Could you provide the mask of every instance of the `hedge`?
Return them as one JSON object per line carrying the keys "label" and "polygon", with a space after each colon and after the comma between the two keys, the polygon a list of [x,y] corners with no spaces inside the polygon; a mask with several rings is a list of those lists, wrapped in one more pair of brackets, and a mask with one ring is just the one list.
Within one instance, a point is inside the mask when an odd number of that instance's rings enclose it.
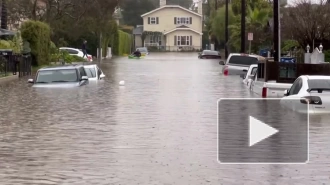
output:
{"label": "hedge", "polygon": [[22,39],[30,44],[31,52],[33,60],[33,65],[47,65],[49,64],[50,54],[50,45],[51,41],[50,38],[51,34],[49,25],[39,21],[31,21],[31,20],[23,23],[21,27],[21,33]]}
{"label": "hedge", "polygon": [[120,30],[118,30],[119,38],[119,53],[118,53],[119,55],[130,54],[131,50],[131,47],[132,39],[131,35],[127,33]]}

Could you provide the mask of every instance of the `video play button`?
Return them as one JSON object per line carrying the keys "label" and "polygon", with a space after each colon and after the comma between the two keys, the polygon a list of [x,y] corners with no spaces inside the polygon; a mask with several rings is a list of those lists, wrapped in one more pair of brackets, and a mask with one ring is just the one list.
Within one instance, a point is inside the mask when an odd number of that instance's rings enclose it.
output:
{"label": "video play button", "polygon": [[250,147],[271,136],[277,133],[278,131],[278,130],[274,128],[251,116],[249,116],[249,145]]}
{"label": "video play button", "polygon": [[[227,98],[218,100],[218,123],[217,127],[218,161],[224,164],[253,164],[257,163],[268,164],[305,164],[308,160],[308,144],[309,138],[308,133],[309,129],[308,122],[309,119],[308,114],[302,114],[283,108],[280,103],[280,99],[252,98],[248,99],[242,98]],[[291,102],[297,101],[307,111],[308,105],[300,103],[300,99],[295,99]]]}

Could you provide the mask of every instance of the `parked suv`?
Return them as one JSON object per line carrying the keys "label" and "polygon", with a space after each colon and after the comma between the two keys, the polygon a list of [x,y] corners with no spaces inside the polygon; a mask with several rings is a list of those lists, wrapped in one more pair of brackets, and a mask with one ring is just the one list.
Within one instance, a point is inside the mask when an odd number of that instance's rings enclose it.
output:
{"label": "parked suv", "polygon": [[255,55],[244,54],[232,53],[234,54],[230,54],[226,62],[222,61],[220,61],[219,65],[224,65],[222,71],[224,75],[239,75],[246,74],[247,70],[249,69],[250,65],[254,64],[258,64],[259,60],[264,60],[265,58],[261,56]]}
{"label": "parked suv", "polygon": [[39,69],[36,75],[36,79],[29,79],[28,82],[34,84],[33,87],[77,87],[89,84],[88,77],[84,68],[82,65],[69,65],[67,66],[48,67],[40,69]]}

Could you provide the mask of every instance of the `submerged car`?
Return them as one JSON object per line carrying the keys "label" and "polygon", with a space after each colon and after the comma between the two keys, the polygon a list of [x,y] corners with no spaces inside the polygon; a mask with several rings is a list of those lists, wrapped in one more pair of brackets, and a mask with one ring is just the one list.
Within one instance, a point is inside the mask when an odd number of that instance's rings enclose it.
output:
{"label": "submerged car", "polygon": [[228,61],[220,61],[219,64],[224,66],[222,69],[222,71],[223,75],[227,76],[228,75],[242,75],[246,74],[247,71],[251,65],[256,64],[258,64],[260,60],[261,61],[265,60],[265,58],[261,56],[255,55],[246,54],[232,53],[234,54],[230,54],[227,60]]}
{"label": "submerged car", "polygon": [[86,72],[89,79],[90,80],[101,80],[105,78],[105,76],[101,69],[95,64],[91,65],[84,65],[84,68]]}
{"label": "submerged car", "polygon": [[137,48],[140,52],[142,56],[149,55],[148,49],[145,47],[139,47],[141,48]]}
{"label": "submerged car", "polygon": [[82,65],[70,65],[68,66],[47,67],[45,68],[39,69],[36,75],[35,79],[29,79],[28,82],[33,84],[32,88],[33,87],[44,87],[48,88],[55,87],[77,87],[89,84],[88,77],[84,68]]}
{"label": "submerged car", "polygon": [[207,50],[203,50],[203,51],[201,54],[200,52],[198,58],[203,59],[221,59],[221,56],[219,52],[217,51]]}
{"label": "submerged car", "polygon": [[284,91],[284,96],[281,100],[281,105],[296,112],[302,113],[323,114],[330,114],[330,76],[321,76],[314,75],[316,76],[301,75],[303,76],[298,77],[292,85],[290,89]]}

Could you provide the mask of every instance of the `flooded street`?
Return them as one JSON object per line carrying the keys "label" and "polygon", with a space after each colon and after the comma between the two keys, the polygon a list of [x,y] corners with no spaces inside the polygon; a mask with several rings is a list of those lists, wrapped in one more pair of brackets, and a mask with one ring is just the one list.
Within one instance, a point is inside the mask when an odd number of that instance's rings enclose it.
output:
{"label": "flooded street", "polygon": [[[0,185],[41,185],[45,184],[86,185],[132,184],[160,185],[243,184],[330,184],[330,116],[310,117],[310,151],[309,164],[301,165],[226,165],[217,163],[217,99],[228,97],[253,97],[237,75],[225,77],[220,74],[220,67],[217,60],[198,60],[196,53],[152,53],[144,59],[139,60],[120,58],[102,62],[100,66],[106,76],[105,80],[78,88],[66,89],[32,89],[26,79],[0,84]],[[117,85],[120,80],[125,80],[125,86]]]}

